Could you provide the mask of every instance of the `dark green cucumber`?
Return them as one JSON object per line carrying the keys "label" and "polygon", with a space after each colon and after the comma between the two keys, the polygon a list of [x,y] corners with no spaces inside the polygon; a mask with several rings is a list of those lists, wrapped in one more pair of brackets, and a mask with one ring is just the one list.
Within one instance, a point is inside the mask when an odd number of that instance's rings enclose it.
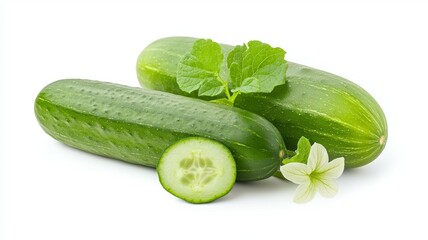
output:
{"label": "dark green cucumber", "polygon": [[210,202],[222,197],[231,191],[236,179],[236,164],[231,152],[222,144],[216,141],[210,139],[198,137],[190,137],[178,141],[166,149],[157,166],[157,170],[160,182],[166,191],[186,201],[193,203],[205,203]]}
{"label": "dark green cucumber", "polygon": [[[304,136],[315,142],[323,144],[327,149],[332,158],[345,157],[346,167],[358,167],[370,163],[381,153],[385,146],[387,138],[387,123],[383,112],[381,108],[372,96],[359,86],[341,77],[319,70],[294,63],[288,61],[287,84],[276,88],[271,94],[242,94],[236,99],[235,106],[254,112],[264,117],[273,123],[281,133],[288,148],[294,149],[300,137]],[[180,90],[176,82],[176,71],[177,65],[183,55],[190,50],[195,39],[186,37],[172,37],[158,40],[146,47],[139,56],[137,64],[137,74],[141,85],[147,88],[190,96]],[[228,45],[222,45],[225,56],[233,48]],[[197,97],[193,93],[191,97]]]}
{"label": "dark green cucumber", "polygon": [[158,91],[149,90],[90,80],[60,80],[46,86],[39,94],[35,102],[35,114],[40,124],[45,131],[54,138],[73,147],[97,154],[123,160],[132,163],[155,167],[166,148],[175,142],[185,137],[198,136],[209,138],[220,142],[228,147],[234,155],[237,165],[237,181],[247,181],[263,179],[272,175],[278,168],[285,151],[285,147],[281,136],[277,129],[269,122],[256,114],[237,108],[219,105],[201,100],[180,96]]}

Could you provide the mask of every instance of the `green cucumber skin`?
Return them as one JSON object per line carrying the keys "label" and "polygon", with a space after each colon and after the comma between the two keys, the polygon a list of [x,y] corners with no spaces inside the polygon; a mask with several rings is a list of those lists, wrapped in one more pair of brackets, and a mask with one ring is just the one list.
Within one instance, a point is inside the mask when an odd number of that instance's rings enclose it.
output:
{"label": "green cucumber skin", "polygon": [[[348,80],[338,76],[319,70],[288,61],[287,84],[277,87],[271,94],[242,94],[236,99],[235,106],[245,109],[263,116],[274,124],[281,133],[288,148],[295,149],[299,138],[304,136],[315,142],[323,144],[327,149],[331,158],[345,157],[346,167],[350,168],[363,166],[373,161],[384,149],[388,135],[386,118],[381,108],[374,98],[362,88]],[[172,37],[157,40],[145,48],[140,55],[137,62],[137,75],[141,85],[147,88],[159,90],[188,96],[197,97],[196,94],[188,94],[181,91],[176,82],[176,67],[182,56],[191,48],[195,38],[183,37]],[[221,44],[225,55],[231,50],[232,46]]]}
{"label": "green cucumber skin", "polygon": [[90,80],[69,79],[54,82],[45,87],[38,95],[35,102],[35,113],[39,123],[46,133],[63,143],[85,151],[126,161],[131,163],[155,167],[166,148],[175,142],[186,137],[197,136],[209,138],[220,142],[227,146],[234,155],[237,165],[237,181],[249,181],[267,178],[278,170],[285,147],[281,135],[275,127],[265,119],[253,113],[237,108],[219,105],[200,100],[162,92]]}

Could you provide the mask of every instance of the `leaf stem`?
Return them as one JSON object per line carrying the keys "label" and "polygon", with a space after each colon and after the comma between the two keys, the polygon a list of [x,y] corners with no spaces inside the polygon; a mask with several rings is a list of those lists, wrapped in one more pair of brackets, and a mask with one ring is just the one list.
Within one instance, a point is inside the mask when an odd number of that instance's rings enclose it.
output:
{"label": "leaf stem", "polygon": [[230,98],[230,93],[229,96],[229,100],[232,104],[233,106],[235,101],[235,100],[237,96],[242,92],[238,91],[236,93],[235,91],[231,97]]}
{"label": "leaf stem", "polygon": [[231,96],[230,92],[228,84],[229,86],[229,80],[224,81],[218,74],[218,79],[220,79],[224,86],[224,91],[229,102],[231,102],[232,107],[234,104],[234,102],[236,98],[241,92],[240,91],[234,92]]}
{"label": "leaf stem", "polygon": [[[224,80],[220,75],[221,74],[217,73],[217,80],[218,80],[223,84],[224,88],[224,93],[225,93],[228,100],[230,101],[231,97],[229,89],[229,79]],[[233,106],[233,102],[231,100],[231,102]]]}
{"label": "leaf stem", "polygon": [[224,90],[228,100],[230,101],[231,96],[230,94],[228,85],[228,81],[223,81],[224,86]]}

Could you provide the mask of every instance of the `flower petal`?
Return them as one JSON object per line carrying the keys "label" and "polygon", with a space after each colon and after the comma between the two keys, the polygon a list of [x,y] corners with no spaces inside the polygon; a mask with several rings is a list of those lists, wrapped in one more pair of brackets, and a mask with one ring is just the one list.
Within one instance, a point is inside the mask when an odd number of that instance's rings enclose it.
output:
{"label": "flower petal", "polygon": [[324,146],[320,145],[322,144],[314,143],[311,148],[308,160],[308,165],[311,169],[311,171],[315,171],[320,167],[326,164],[329,160],[327,151]]}
{"label": "flower petal", "polygon": [[303,184],[298,186],[295,192],[295,195],[293,201],[296,203],[304,203],[308,202],[314,198],[316,192],[316,188],[315,185],[310,182],[307,182]]}
{"label": "flower petal", "polygon": [[320,194],[324,197],[331,198],[335,196],[338,191],[338,186],[336,182],[334,180],[330,179],[318,179],[314,181],[314,183],[315,187],[319,190]]}
{"label": "flower petal", "polygon": [[345,165],[343,156],[339,158],[337,158],[321,166],[317,169],[317,173],[319,174],[321,178],[326,179],[328,179],[337,178],[341,176],[344,170]]}
{"label": "flower petal", "polygon": [[280,167],[280,170],[284,177],[288,180],[294,183],[298,184],[302,184],[307,182],[310,181],[309,175],[310,171],[307,165],[302,163],[294,162],[293,163],[289,163],[284,165]]}

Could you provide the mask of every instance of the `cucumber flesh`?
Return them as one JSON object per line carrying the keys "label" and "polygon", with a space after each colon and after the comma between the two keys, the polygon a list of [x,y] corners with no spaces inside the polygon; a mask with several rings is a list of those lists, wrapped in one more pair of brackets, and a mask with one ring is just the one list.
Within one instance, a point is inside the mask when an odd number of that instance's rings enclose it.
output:
{"label": "cucumber flesh", "polygon": [[191,203],[205,203],[213,201],[228,194],[235,183],[236,177],[236,165],[231,152],[222,144],[216,141],[205,138],[197,137],[191,137],[180,140],[166,149],[157,166],[157,170],[160,182],[164,189],[179,198]]}

